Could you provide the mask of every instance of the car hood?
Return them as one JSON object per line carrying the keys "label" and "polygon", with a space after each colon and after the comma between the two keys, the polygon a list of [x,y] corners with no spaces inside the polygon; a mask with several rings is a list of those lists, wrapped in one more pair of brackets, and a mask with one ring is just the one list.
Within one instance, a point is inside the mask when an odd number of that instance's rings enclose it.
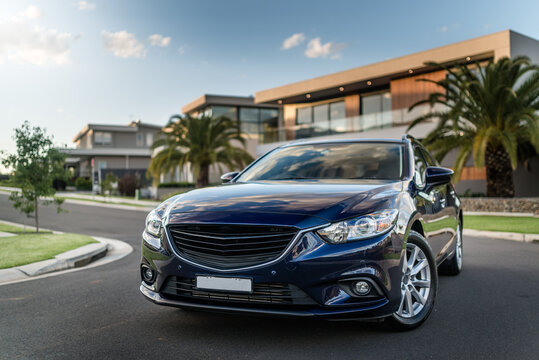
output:
{"label": "car hood", "polygon": [[169,223],[201,222],[248,223],[258,223],[291,225],[303,228],[340,220],[386,208],[395,208],[395,202],[402,188],[402,182],[366,180],[358,183],[334,183],[294,181],[243,183],[235,183],[195,190],[179,195],[166,202],[166,211]]}

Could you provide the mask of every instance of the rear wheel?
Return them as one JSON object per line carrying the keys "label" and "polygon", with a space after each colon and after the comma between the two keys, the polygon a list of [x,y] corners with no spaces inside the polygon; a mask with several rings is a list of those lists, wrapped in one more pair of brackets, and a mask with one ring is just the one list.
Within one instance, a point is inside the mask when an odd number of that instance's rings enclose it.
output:
{"label": "rear wheel", "polygon": [[410,231],[406,246],[406,253],[403,263],[403,267],[401,283],[401,298],[399,306],[396,312],[384,320],[393,330],[410,330],[419,326],[427,319],[434,306],[437,290],[437,273],[435,261],[430,248],[424,237],[414,231]]}
{"label": "rear wheel", "polygon": [[461,272],[463,263],[463,249],[462,232],[462,228],[460,223],[457,228],[456,235],[456,240],[455,249],[454,253],[452,257],[446,260],[441,264],[439,269],[441,274],[448,275],[457,275]]}

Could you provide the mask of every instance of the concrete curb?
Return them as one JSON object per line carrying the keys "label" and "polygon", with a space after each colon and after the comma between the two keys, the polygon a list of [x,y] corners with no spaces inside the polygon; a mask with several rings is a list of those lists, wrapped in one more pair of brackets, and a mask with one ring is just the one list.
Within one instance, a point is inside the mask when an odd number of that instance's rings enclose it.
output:
{"label": "concrete curb", "polygon": [[492,238],[506,240],[529,243],[539,243],[539,234],[528,234],[505,232],[501,232],[487,231],[468,229],[464,229],[463,234],[467,236],[480,237]]}
{"label": "concrete curb", "polygon": [[62,270],[80,267],[84,266],[92,262],[105,256],[109,248],[108,242],[95,238],[99,243],[90,244],[56,255],[54,259],[50,259],[6,269],[0,269],[0,284],[28,278]]}
{"label": "concrete curb", "polygon": [[[94,239],[99,242],[86,245],[57,255],[52,259],[37,262],[25,265],[4,269],[0,269],[0,285],[2,285],[44,277],[61,274],[67,272],[102,265],[123,258],[133,251],[133,248],[128,244],[119,240],[110,239],[94,236],[90,236]],[[4,221],[0,222],[22,227],[20,224]]]}
{"label": "concrete curb", "polygon": [[105,256],[108,250],[107,243],[102,242],[87,245],[56,255],[55,258],[16,267],[19,270],[28,276],[35,276],[55,271],[84,266],[95,260]]}
{"label": "concrete curb", "polygon": [[104,265],[121,259],[130,254],[134,250],[131,246],[123,241],[92,236],[94,239],[107,244],[107,251],[106,256],[99,258],[85,266],[70,268],[68,269],[58,270],[40,275],[32,276],[27,275],[15,267],[13,268],[0,270],[0,286],[16,283],[40,279],[43,278],[60,275],[72,272],[84,270]]}

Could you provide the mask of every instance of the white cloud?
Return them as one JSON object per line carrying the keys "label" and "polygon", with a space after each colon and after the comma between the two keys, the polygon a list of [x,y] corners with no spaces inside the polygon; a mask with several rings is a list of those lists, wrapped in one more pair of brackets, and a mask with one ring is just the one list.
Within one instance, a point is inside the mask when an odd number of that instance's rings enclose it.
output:
{"label": "white cloud", "polygon": [[22,17],[28,19],[35,19],[39,18],[43,16],[43,12],[37,7],[33,5],[29,5],[25,10],[18,13],[17,12],[17,16]]}
{"label": "white cloud", "polygon": [[291,36],[287,38],[284,40],[282,45],[281,50],[286,50],[297,46],[301,44],[306,38],[304,34],[302,33],[296,33]]}
{"label": "white cloud", "polygon": [[449,31],[454,31],[459,29],[463,26],[459,23],[455,23],[451,25],[443,25],[436,28],[436,31],[439,32],[445,33]]}
{"label": "white cloud", "polygon": [[[16,63],[23,64],[31,64],[40,66],[59,65],[63,65],[71,63],[69,58],[72,42],[78,38],[69,33],[63,33],[56,30],[35,26],[31,26],[26,20],[15,17],[7,20],[0,21],[0,63],[6,60]],[[26,16],[34,16],[36,13],[32,11],[28,11]]]}
{"label": "white cloud", "polygon": [[96,6],[95,3],[90,3],[86,1],[79,1],[78,0],[77,5],[78,10],[85,11],[91,11],[95,10]]}
{"label": "white cloud", "polygon": [[444,33],[448,31],[448,26],[444,25],[445,26],[441,26],[436,29],[437,32],[442,32]]}
{"label": "white cloud", "polygon": [[305,52],[305,56],[309,58],[318,58],[320,57],[325,58],[329,56],[332,59],[340,59],[341,55],[340,51],[345,48],[345,44],[339,43],[328,42],[323,45],[320,38],[315,38],[308,42]]}
{"label": "white cloud", "polygon": [[153,34],[148,37],[149,40],[151,45],[154,46],[162,47],[166,47],[170,44],[171,40],[171,37],[164,37],[163,35],[157,34]]}
{"label": "white cloud", "polygon": [[131,33],[129,33],[124,30],[117,32],[113,33],[103,30],[102,35],[103,44],[104,48],[112,52],[116,57],[127,58],[134,57],[138,58],[145,57],[146,53],[144,45]]}

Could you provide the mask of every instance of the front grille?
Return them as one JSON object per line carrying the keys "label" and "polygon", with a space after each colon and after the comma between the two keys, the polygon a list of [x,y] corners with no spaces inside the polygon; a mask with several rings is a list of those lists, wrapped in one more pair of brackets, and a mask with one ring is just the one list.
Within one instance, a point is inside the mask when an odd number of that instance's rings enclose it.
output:
{"label": "front grille", "polygon": [[191,278],[185,278],[172,276],[167,279],[165,286],[162,291],[162,294],[171,298],[198,300],[208,302],[232,302],[246,304],[300,305],[312,305],[317,304],[309,296],[300,289],[292,284],[280,283],[253,283],[253,292],[244,294],[240,293],[231,293],[201,289],[196,289],[195,280]]}
{"label": "front grille", "polygon": [[242,225],[192,224],[184,224],[180,225],[169,225],[169,231],[173,244],[182,256],[199,264],[206,265],[222,269],[228,269],[249,266],[267,262],[279,257],[294,238],[298,230],[293,227],[274,226]]}

